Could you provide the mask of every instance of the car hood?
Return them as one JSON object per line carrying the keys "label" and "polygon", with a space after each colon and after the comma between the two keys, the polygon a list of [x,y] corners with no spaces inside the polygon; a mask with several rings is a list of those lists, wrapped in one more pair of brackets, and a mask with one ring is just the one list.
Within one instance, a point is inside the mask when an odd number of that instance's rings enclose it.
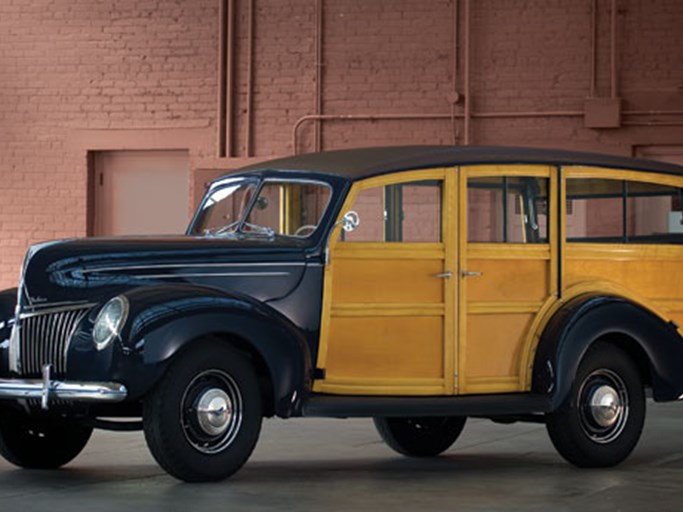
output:
{"label": "car hood", "polygon": [[271,300],[287,295],[299,281],[305,266],[304,243],[299,240],[238,239],[215,237],[167,236],[161,237],[126,237],[65,240],[34,245],[29,249],[23,271],[20,298],[22,305],[36,306],[73,301],[95,302],[134,287],[165,283],[191,283],[240,292],[262,300]]}

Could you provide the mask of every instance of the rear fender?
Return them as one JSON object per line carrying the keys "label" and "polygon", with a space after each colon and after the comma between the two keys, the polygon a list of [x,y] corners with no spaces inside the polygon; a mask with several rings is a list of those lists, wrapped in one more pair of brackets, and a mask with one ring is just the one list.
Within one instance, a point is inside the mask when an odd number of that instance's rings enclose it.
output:
{"label": "rear fender", "polygon": [[654,400],[659,401],[676,400],[683,392],[683,340],[674,325],[666,322],[650,311],[630,301],[618,297],[589,295],[575,297],[555,314],[546,327],[540,339],[533,365],[532,392],[551,395],[553,410],[567,400],[580,362],[593,343],[599,339],[606,339],[622,348],[630,355],[645,374],[644,379],[652,384]]}

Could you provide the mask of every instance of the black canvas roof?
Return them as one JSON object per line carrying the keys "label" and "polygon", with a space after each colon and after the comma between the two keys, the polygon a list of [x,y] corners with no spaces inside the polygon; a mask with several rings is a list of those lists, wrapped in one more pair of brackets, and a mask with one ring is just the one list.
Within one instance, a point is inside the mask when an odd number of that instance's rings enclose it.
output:
{"label": "black canvas roof", "polygon": [[311,153],[267,161],[240,169],[240,171],[291,170],[302,170],[336,174],[355,180],[395,171],[414,169],[473,164],[524,164],[575,165],[596,166],[621,169],[644,170],[661,173],[683,175],[683,166],[655,161],[609,155],[561,150],[511,147],[463,146],[395,146],[351,149]]}

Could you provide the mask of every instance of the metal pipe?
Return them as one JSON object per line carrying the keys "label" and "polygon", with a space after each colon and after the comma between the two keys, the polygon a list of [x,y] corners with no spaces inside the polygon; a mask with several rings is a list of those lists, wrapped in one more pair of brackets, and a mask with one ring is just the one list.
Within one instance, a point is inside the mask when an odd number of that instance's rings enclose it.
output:
{"label": "metal pipe", "polygon": [[464,0],[464,16],[465,20],[464,31],[464,100],[464,145],[469,145],[471,140],[471,92],[470,47],[471,43],[470,36],[471,21],[470,4],[470,0]]}
{"label": "metal pipe", "polygon": [[225,93],[226,97],[226,107],[225,148],[225,156],[230,157],[233,155],[234,147],[234,66],[235,14],[235,7],[234,0],[228,0],[227,9],[227,20],[226,37],[227,41],[226,60],[226,89]]}
{"label": "metal pipe", "polygon": [[598,9],[597,0],[592,0],[591,7],[591,59],[590,96],[592,98],[596,96],[597,86],[597,35],[598,37],[597,28],[597,19]]}
{"label": "metal pipe", "polygon": [[645,116],[666,116],[670,115],[675,116],[683,116],[683,110],[674,110],[668,111],[654,110],[646,111],[648,110],[643,111],[639,110],[632,110],[630,111],[624,111],[623,113],[624,115]]}
{"label": "metal pipe", "polygon": [[[321,81],[322,75],[322,57],[323,5],[322,0],[316,0],[315,47],[315,83],[316,85],[314,110],[316,115],[322,114],[322,85]],[[322,124],[318,119],[315,123],[315,138],[314,147],[315,151],[320,151],[322,147]]]}
{"label": "metal pipe", "polygon": [[[416,120],[439,119],[464,118],[465,115],[461,113],[449,113],[445,114],[433,113],[402,113],[397,114],[339,114],[317,115],[306,115],[299,118],[292,127],[292,145],[295,155],[298,145],[297,135],[299,127],[305,122],[314,120],[357,121],[396,120]],[[523,111],[521,112],[503,112],[471,113],[471,118],[523,118],[546,117],[583,117],[584,111],[551,111],[545,112]]]}
{"label": "metal pipe", "polygon": [[617,47],[616,49],[617,41],[617,0],[612,0],[611,5],[611,29],[610,40],[611,38],[610,47],[610,74],[611,78],[610,91],[611,98],[617,98]]}
{"label": "metal pipe", "polygon": [[622,125],[631,126],[683,126],[683,120],[679,121],[626,121],[622,122]]}
{"label": "metal pipe", "polygon": [[[405,120],[451,119],[453,117],[461,119],[466,116],[462,113],[449,113],[445,114],[427,113],[407,113],[403,114],[340,114],[318,115],[306,115],[299,118],[292,127],[292,140],[293,148],[297,149],[297,135],[299,127],[305,122],[314,120],[323,121],[327,120],[344,121]],[[540,118],[545,117],[551,118],[566,117],[584,117],[584,110],[568,110],[566,111],[530,111],[508,112],[491,112],[471,113],[471,118],[484,119]],[[674,110],[670,111],[647,111],[634,110],[622,112],[626,116],[679,116],[683,116],[683,111]],[[658,124],[667,125],[665,121],[624,121],[624,125],[647,126]],[[683,121],[671,121],[673,127],[683,124]]]}
{"label": "metal pipe", "polygon": [[226,37],[227,25],[226,20],[227,0],[219,0],[218,13],[218,31],[219,35],[218,42],[218,51],[217,74],[218,79],[217,116],[217,158],[225,157],[226,116]]}
{"label": "metal pipe", "polygon": [[245,146],[244,155],[250,158],[252,151],[252,114],[253,92],[253,64],[254,42],[254,4],[255,0],[249,0],[248,7],[248,17],[247,26],[248,30],[247,39],[248,43],[247,58],[247,82],[246,86],[245,131]]}
{"label": "metal pipe", "polygon": [[453,145],[457,145],[457,128],[455,120],[456,116],[455,104],[457,99],[457,85],[458,65],[459,43],[459,0],[453,0],[453,30],[452,53],[452,96],[450,99],[451,119],[452,141]]}

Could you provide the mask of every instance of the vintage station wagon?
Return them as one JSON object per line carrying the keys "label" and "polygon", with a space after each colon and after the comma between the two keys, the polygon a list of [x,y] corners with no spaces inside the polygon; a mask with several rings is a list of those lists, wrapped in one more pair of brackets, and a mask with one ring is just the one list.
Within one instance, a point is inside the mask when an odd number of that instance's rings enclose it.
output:
{"label": "vintage station wagon", "polygon": [[683,396],[683,168],[665,163],[563,151],[479,147],[392,147],[326,152],[266,162],[214,181],[184,236],[69,240],[35,245],[28,250],[18,289],[0,293],[0,452],[10,462],[26,468],[56,468],[74,459],[87,443],[93,428],[124,430],[142,428],[155,460],[170,474],[185,481],[221,480],[244,465],[257,442],[263,416],[372,417],[386,444],[409,456],[435,456],[452,446],[470,415],[501,422],[542,421],[559,453],[576,466],[597,467],[618,464],[634,449],[643,428],[646,387],[656,401],[674,401]]}

